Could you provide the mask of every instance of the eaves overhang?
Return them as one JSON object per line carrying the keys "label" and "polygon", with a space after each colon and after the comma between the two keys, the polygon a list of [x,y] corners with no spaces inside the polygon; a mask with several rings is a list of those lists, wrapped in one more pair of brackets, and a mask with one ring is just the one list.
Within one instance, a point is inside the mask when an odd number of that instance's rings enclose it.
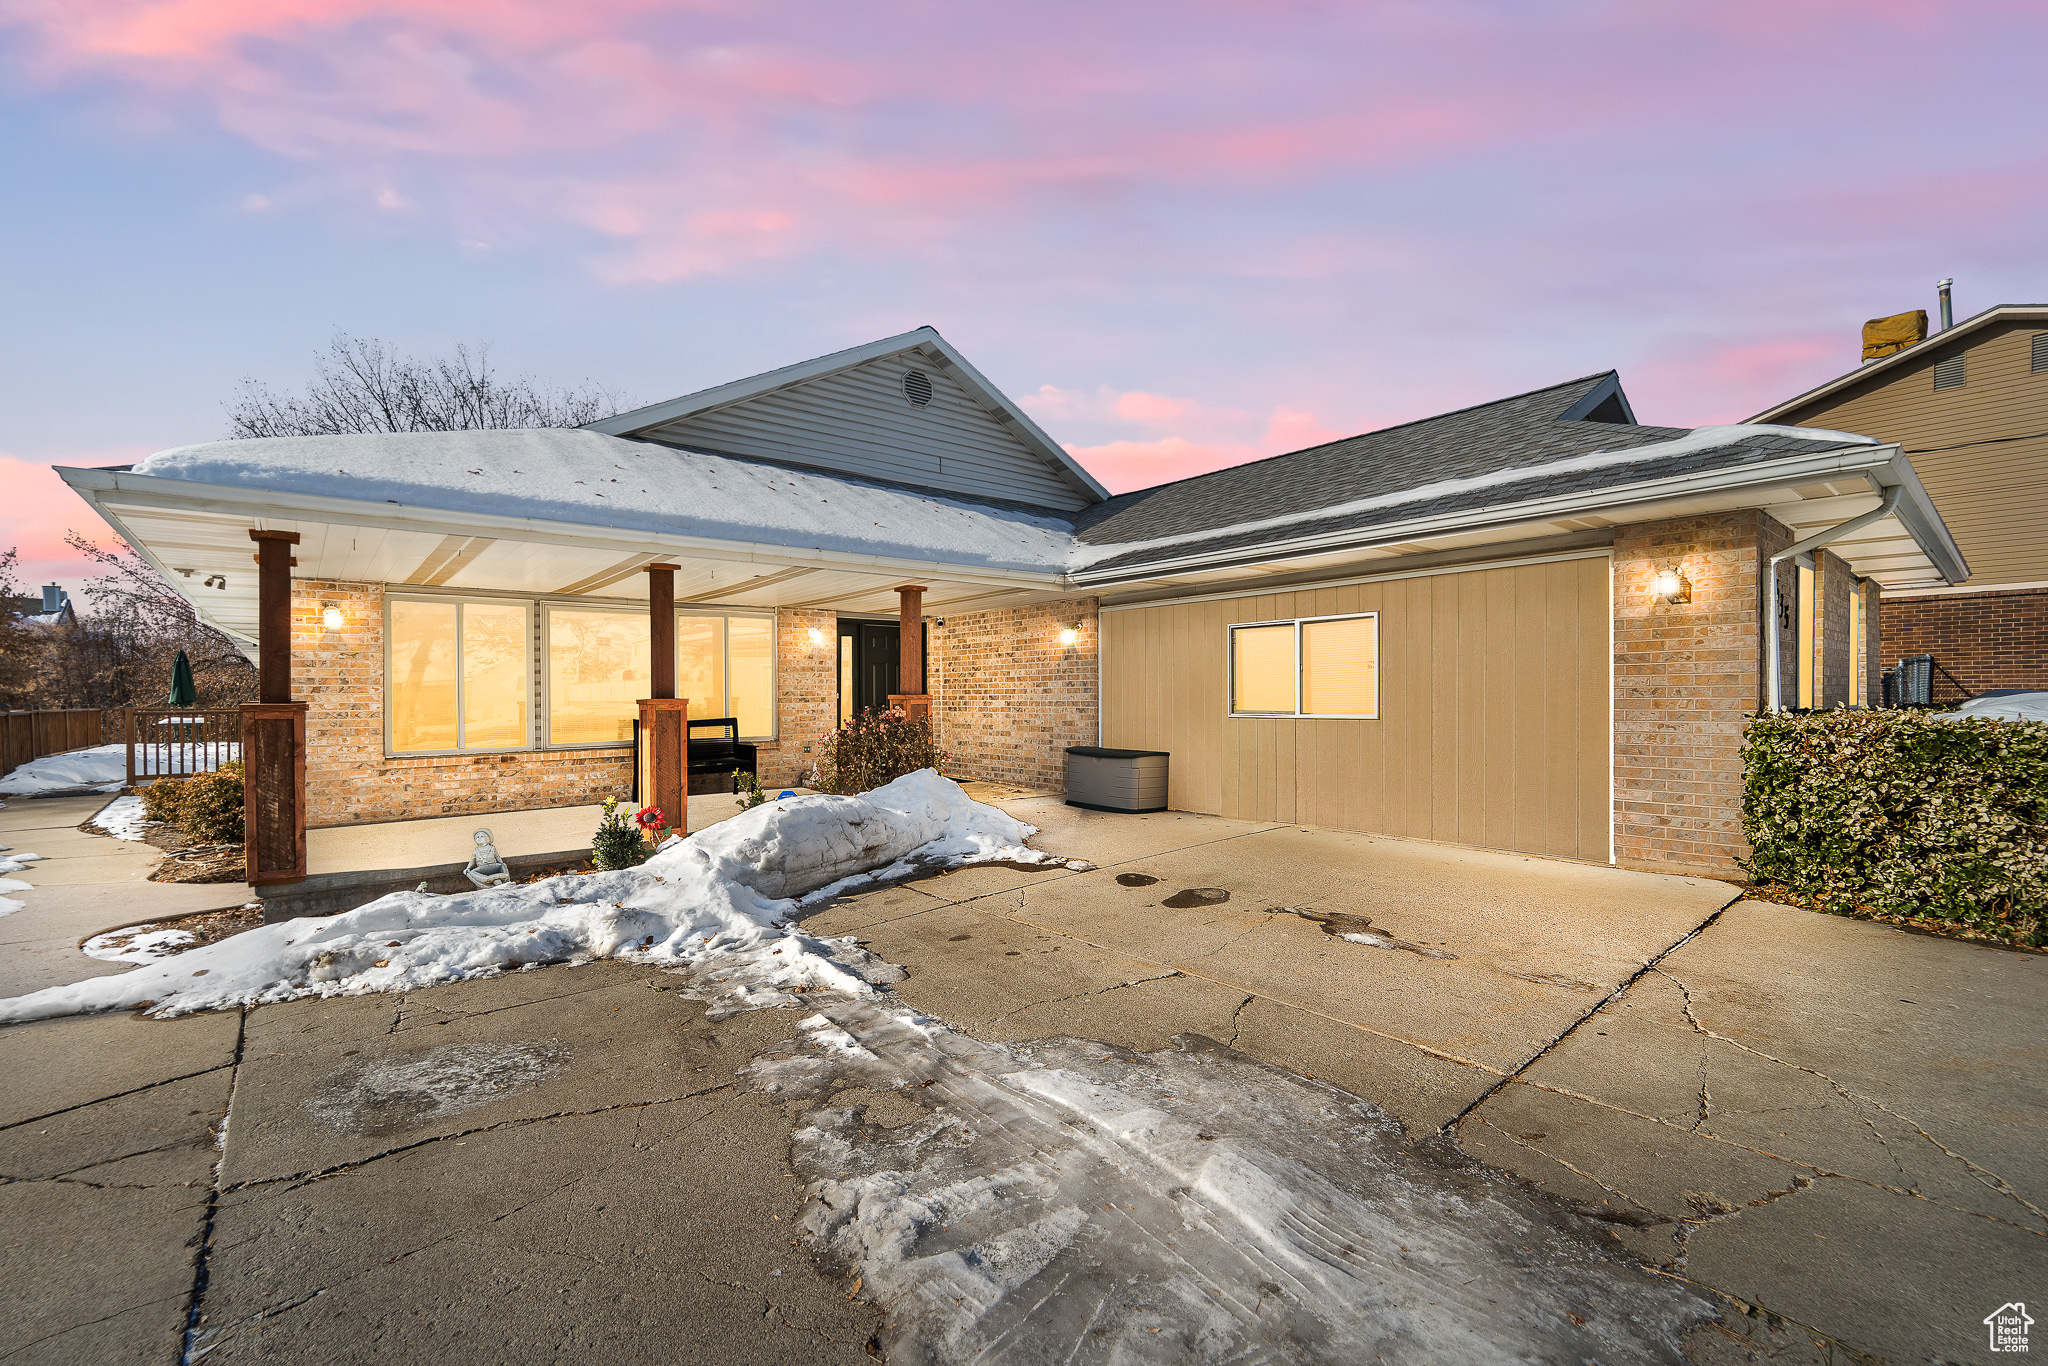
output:
{"label": "eaves overhang", "polygon": [[1861,474],[1875,488],[1904,487],[1896,516],[1945,583],[1960,583],[1970,575],[1967,564],[1898,445],[1859,444],[1814,453],[1473,509],[1466,509],[1205,552],[1199,551],[1140,564],[1076,570],[1071,576],[1076,588],[1094,589],[1139,583],[1164,576],[1430,540],[1485,528],[1547,521],[1595,512],[1613,514],[1697,495],[1753,494],[1755,507],[1771,505],[1770,490]]}
{"label": "eaves overhang", "polygon": [[109,505],[236,515],[247,519],[251,529],[273,529],[296,521],[452,535],[491,535],[503,540],[626,551],[647,551],[674,556],[887,573],[912,577],[942,575],[948,580],[1038,590],[1063,588],[1067,579],[1057,571],[962,565],[910,556],[886,556],[760,541],[755,542],[615,528],[483,512],[464,512],[393,502],[371,502],[234,485],[219,485],[119,471],[58,467],[57,474],[119,532],[118,514]]}

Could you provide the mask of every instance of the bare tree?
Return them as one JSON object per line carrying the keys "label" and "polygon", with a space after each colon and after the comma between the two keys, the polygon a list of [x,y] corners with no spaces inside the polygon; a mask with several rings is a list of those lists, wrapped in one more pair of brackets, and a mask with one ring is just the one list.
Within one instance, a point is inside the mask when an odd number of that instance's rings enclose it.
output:
{"label": "bare tree", "polygon": [[12,709],[25,705],[34,678],[39,650],[35,634],[23,621],[17,600],[22,597],[22,585],[19,579],[18,548],[10,548],[0,559],[0,707]]}
{"label": "bare tree", "polygon": [[550,386],[526,375],[504,380],[491,368],[488,345],[474,351],[458,343],[452,356],[424,361],[401,354],[380,340],[337,333],[326,351],[316,356],[315,375],[302,395],[278,393],[254,378],[244,379],[228,413],[230,439],[310,435],[581,426],[630,406],[614,391],[587,381],[576,387]]}
{"label": "bare tree", "polygon": [[34,677],[32,704],[42,708],[148,706],[162,704],[168,695],[176,654],[186,650],[201,706],[226,708],[254,698],[254,667],[226,635],[200,619],[193,605],[125,544],[104,547],[70,531],[66,542],[99,568],[80,590],[88,608],[76,626],[45,628]]}

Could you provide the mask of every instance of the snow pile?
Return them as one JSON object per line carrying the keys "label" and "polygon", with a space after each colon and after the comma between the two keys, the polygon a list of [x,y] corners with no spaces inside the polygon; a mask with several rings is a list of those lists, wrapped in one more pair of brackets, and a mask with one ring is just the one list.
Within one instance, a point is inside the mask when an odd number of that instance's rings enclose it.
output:
{"label": "snow pile", "polygon": [[143,800],[139,795],[129,794],[118,797],[95,814],[87,823],[90,828],[115,838],[132,841],[142,841],[149,828],[161,823],[145,819]]}
{"label": "snow pile", "polygon": [[1977,697],[1965,703],[1955,711],[1940,714],[1948,719],[1987,719],[2021,721],[2048,721],[2048,691],[2024,691]]}
{"label": "snow pile", "polygon": [[967,797],[957,785],[926,769],[859,797],[809,795],[766,804],[684,839],[673,839],[640,868],[551,879],[450,896],[398,892],[347,913],[262,926],[128,973],[56,987],[0,1003],[0,1023],[149,1004],[157,1017],[318,996],[413,989],[547,963],[613,957],[688,963],[739,952],[765,987],[870,991],[870,984],[842,960],[854,946],[797,934],[785,927],[801,896],[819,899],[881,876],[987,861],[1064,863],[1024,846],[1035,828]]}
{"label": "snow pile", "polygon": [[[937,1362],[1682,1362],[1679,1334],[1716,1311],[1693,1289],[1632,1264],[1603,1226],[1442,1145],[1408,1145],[1398,1122],[1367,1101],[1188,1035],[1156,1055],[1071,1038],[1000,1046],[955,1033],[933,1019],[873,999],[831,1001],[803,1023],[806,1039],[765,1055],[746,1070],[764,1092],[817,1099],[848,1087],[894,1092],[892,1128],[868,1121],[874,1102],[815,1110],[793,1136],[792,1161],[811,1181],[801,1228],[889,1314],[888,1357]],[[906,1102],[929,1112],[903,1122]]]}
{"label": "snow pile", "polygon": [[[46,756],[33,760],[0,779],[0,796],[34,796],[84,789],[101,792],[115,792],[125,784],[127,773],[127,750],[124,744],[111,744]],[[239,744],[221,741],[196,742],[142,746],[137,747],[138,776],[155,776],[160,773],[183,774],[212,770],[224,761],[238,758]]]}
{"label": "snow pile", "polygon": [[29,863],[41,861],[41,856],[33,853],[10,853],[6,846],[0,846],[0,918],[22,909],[23,903],[5,896],[6,892],[30,890],[32,884],[3,875],[23,871]]}
{"label": "snow pile", "polygon": [[88,956],[99,960],[143,964],[155,962],[174,955],[198,937],[188,930],[146,924],[92,936],[81,945],[81,950]]}

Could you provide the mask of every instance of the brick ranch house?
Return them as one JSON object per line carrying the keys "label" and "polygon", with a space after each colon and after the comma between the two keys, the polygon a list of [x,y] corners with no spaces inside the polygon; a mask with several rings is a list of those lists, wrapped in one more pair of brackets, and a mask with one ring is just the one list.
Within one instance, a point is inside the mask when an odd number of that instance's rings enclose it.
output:
{"label": "brick ranch house", "polygon": [[185,446],[128,467],[61,471],[112,527],[259,660],[264,700],[250,708],[252,839],[283,849],[255,875],[290,881],[290,827],[319,826],[584,804],[628,790],[634,715],[736,716],[769,785],[800,784],[822,735],[854,710],[900,698],[930,713],[956,773],[1059,791],[1072,744],[1169,751],[1173,808],[1403,835],[1621,865],[1725,870],[1741,851],[1739,744],[1743,716],[1770,702],[1773,655],[1785,705],[1867,702],[1878,655],[1878,592],[1962,581],[1968,570],[1900,449],[1840,433],[1748,426],[1687,430],[1639,425],[1613,372],[1113,498],[935,331],[926,328],[574,429],[284,438]]}

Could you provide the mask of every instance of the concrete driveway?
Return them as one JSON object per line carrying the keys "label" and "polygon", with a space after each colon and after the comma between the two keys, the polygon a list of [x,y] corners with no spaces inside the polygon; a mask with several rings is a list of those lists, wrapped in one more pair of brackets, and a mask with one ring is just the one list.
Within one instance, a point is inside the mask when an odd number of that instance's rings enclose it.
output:
{"label": "concrete driveway", "polygon": [[[1028,798],[1003,804],[1046,829],[1036,844],[1101,865],[1089,873],[980,867],[840,901],[806,922],[813,932],[851,934],[910,972],[897,994],[967,1033],[998,1041],[1071,1034],[1149,1050],[1191,1031],[1379,1102],[1419,1139],[1445,1131],[1467,1150],[1605,1218],[1618,1245],[1757,1311],[1693,1333],[1693,1359],[1968,1361],[1984,1356],[1981,1318],[2009,1300],[2039,1300],[2048,1254],[2042,965],[2038,959],[1750,902],[1708,879],[1668,878],[1387,839],[1172,814],[1118,818]],[[0,1066],[13,1081],[0,1104],[0,1361],[166,1361],[190,1327],[207,1360],[865,1360],[882,1315],[814,1267],[790,1226],[802,1203],[787,1151],[795,1115],[744,1088],[736,1070],[793,1029],[796,1011],[760,1011],[713,1023],[654,970],[602,964],[528,972],[402,996],[312,1001],[159,1024],[122,1015],[0,1029]]]}

